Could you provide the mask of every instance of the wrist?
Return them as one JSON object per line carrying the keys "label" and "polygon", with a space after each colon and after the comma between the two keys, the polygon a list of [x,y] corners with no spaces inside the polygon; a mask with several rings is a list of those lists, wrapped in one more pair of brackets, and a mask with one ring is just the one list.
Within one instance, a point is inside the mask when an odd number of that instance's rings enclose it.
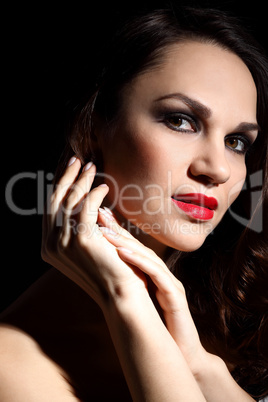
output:
{"label": "wrist", "polygon": [[149,294],[145,286],[144,289],[139,287],[135,289],[132,288],[127,290],[127,289],[122,290],[122,289],[109,293],[109,296],[105,298],[104,302],[102,304],[101,308],[105,317],[114,316],[112,315],[121,316],[125,316],[138,315],[141,310],[146,308],[152,304]]}
{"label": "wrist", "polygon": [[199,363],[192,372],[196,380],[200,387],[201,388],[205,385],[214,378],[220,376],[220,374],[224,371],[228,370],[225,364],[225,363],[219,356],[209,353],[204,349],[202,354],[202,358],[199,361]]}

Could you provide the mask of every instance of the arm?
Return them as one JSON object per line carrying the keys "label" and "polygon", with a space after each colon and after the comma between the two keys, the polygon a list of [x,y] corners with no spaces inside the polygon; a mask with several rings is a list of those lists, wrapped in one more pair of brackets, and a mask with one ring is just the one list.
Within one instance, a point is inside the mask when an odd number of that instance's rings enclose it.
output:
{"label": "arm", "polygon": [[1,402],[46,402],[50,401],[63,402],[79,402],[78,398],[74,396],[72,387],[65,378],[65,374],[61,368],[47,356],[43,353],[38,344],[27,334],[17,328],[0,324],[0,398]]}
{"label": "arm", "polygon": [[205,400],[181,352],[161,321],[153,303],[149,301],[147,296],[140,295],[138,298],[117,301],[112,303],[109,308],[105,310],[104,314],[127,382],[132,396],[133,400],[139,402],[145,401],[160,402],[183,402],[187,401],[200,402]]}
{"label": "arm", "polygon": [[103,228],[102,231],[112,244],[116,245],[119,254],[122,259],[133,266],[139,267],[143,272],[150,276],[156,287],[156,296],[161,307],[165,321],[166,326],[183,355],[197,383],[205,398],[209,402],[223,402],[228,401],[232,402],[242,401],[240,402],[254,401],[235,381],[228,370],[226,365],[222,359],[205,351],[201,344],[196,328],[190,314],[184,290],[181,284],[168,269],[163,262],[150,250],[145,247],[124,230],[118,226],[115,220],[109,219],[109,215],[100,209],[102,222],[108,229]]}
{"label": "arm", "polygon": [[[182,285],[170,272],[162,261],[153,252],[142,245],[128,233],[123,232],[125,236],[110,237],[97,226],[98,210],[109,188],[100,186],[90,191],[95,172],[94,165],[79,176],[80,161],[76,160],[72,165],[68,166],[48,204],[47,213],[44,217],[42,252],[43,259],[55,267],[77,284],[98,303],[103,312],[108,325],[127,381],[134,401],[186,401],[205,401],[202,391],[208,401],[220,401],[218,392],[211,392],[211,387],[214,383],[214,376],[201,375],[200,363],[206,363],[206,357],[190,314]],[[153,304],[147,289],[147,283],[145,274],[149,275],[156,286],[156,295],[165,316],[166,326],[164,325]],[[245,402],[249,398],[234,382],[230,385],[238,387],[240,400]],[[226,372],[223,376],[219,375],[221,387],[225,392]],[[135,248],[131,254],[117,247]]]}
{"label": "arm", "polygon": [[248,395],[235,381],[231,375],[224,361],[217,356],[213,355],[207,354],[206,361],[202,369],[195,376],[197,382],[203,394],[208,402],[223,402],[227,401],[234,402],[250,402],[255,400]]}
{"label": "arm", "polygon": [[138,269],[127,264],[119,257],[116,247],[107,240],[97,226],[98,209],[108,190],[107,187],[98,187],[89,192],[94,176],[94,165],[88,170],[84,170],[76,181],[81,165],[77,159],[73,164],[69,166],[56,188],[49,201],[44,222],[42,253],[43,258],[81,287],[91,297],[98,303],[104,314],[127,381],[134,401],[170,402],[189,401],[201,402],[205,400],[184,358],[172,337],[163,323],[149,296],[145,275]]}

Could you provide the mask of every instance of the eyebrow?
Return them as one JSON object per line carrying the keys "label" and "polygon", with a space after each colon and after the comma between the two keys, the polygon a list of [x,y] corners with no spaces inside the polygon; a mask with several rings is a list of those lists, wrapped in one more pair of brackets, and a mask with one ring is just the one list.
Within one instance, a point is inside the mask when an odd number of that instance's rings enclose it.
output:
{"label": "eyebrow", "polygon": [[192,109],[193,109],[202,117],[208,119],[212,114],[212,110],[198,101],[191,98],[183,94],[179,93],[173,93],[161,97],[155,100],[157,101],[155,102],[167,99],[177,99],[182,101],[188,106]]}
{"label": "eyebrow", "polygon": [[258,123],[252,123],[242,122],[236,127],[235,131],[240,132],[258,131],[261,131],[261,128]]}
{"label": "eyebrow", "polygon": [[[183,102],[192,109],[199,115],[205,119],[211,118],[212,114],[212,110],[198,101],[191,98],[183,94],[179,93],[173,93],[161,97],[157,99],[156,98],[156,102],[161,101],[167,99],[177,99],[182,101]],[[260,131],[261,129],[258,123],[253,123],[243,122],[238,125],[234,131],[243,132],[255,131]]]}

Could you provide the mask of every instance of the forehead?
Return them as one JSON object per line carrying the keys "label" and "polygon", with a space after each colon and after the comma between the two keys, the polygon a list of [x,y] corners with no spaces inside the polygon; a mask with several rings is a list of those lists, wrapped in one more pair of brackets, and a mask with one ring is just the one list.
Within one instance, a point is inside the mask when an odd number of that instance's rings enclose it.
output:
{"label": "forehead", "polygon": [[156,97],[160,97],[169,93],[179,92],[194,98],[207,105],[213,110],[232,109],[241,115],[240,119],[256,119],[256,115],[257,93],[255,83],[249,70],[242,60],[235,54],[216,45],[191,41],[176,44],[171,46],[164,52],[161,63],[156,67],[140,75],[135,79],[127,92],[131,95],[132,99],[141,102],[149,101]]}

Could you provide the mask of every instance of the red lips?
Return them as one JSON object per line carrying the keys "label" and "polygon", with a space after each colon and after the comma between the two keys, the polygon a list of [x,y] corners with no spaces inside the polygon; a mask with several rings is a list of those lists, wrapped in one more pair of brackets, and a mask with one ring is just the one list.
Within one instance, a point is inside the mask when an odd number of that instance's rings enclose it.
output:
{"label": "red lips", "polygon": [[214,214],[214,210],[217,208],[218,204],[217,200],[213,197],[208,197],[203,194],[199,193],[191,193],[189,194],[179,194],[172,197],[172,201],[182,210],[188,215],[195,219],[205,220],[209,220],[213,218]]}

